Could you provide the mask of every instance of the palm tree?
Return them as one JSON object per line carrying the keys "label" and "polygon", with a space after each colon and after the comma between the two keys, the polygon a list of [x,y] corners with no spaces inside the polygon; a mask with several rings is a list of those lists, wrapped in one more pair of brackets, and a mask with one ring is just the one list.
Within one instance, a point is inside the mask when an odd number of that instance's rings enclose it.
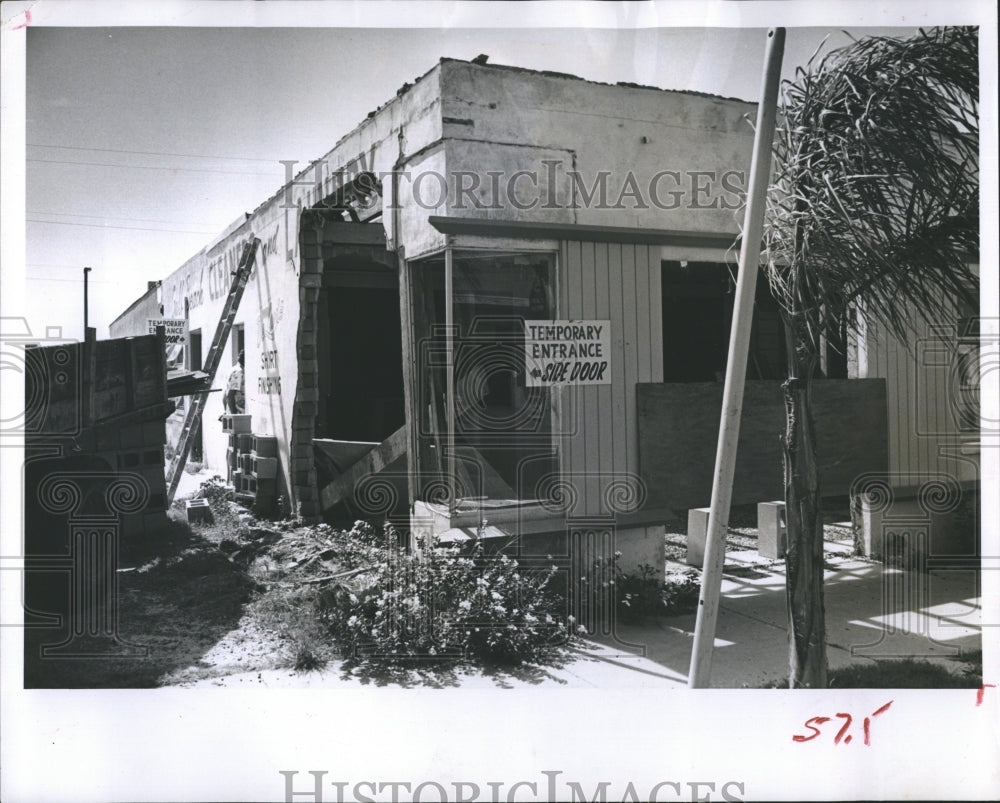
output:
{"label": "palm tree", "polygon": [[978,254],[978,30],[955,27],[930,30],[906,39],[875,37],[859,40],[801,68],[792,82],[783,83],[780,115],[774,141],[775,173],[768,195],[762,261],[772,292],[782,310],[788,348],[788,377],[783,386],[787,417],[784,445],[785,496],[787,523],[787,600],[790,622],[790,687],[826,687],[826,667],[823,589],[823,530],[809,385],[818,368],[825,333],[857,325],[860,315],[906,343],[917,319],[931,319],[943,295],[977,301],[979,282],[968,264]]}

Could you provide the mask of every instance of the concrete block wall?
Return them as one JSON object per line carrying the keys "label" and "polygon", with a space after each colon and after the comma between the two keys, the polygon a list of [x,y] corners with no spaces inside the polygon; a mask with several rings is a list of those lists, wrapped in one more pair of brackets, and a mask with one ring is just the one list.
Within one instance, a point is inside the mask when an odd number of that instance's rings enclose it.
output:
{"label": "concrete block wall", "polygon": [[154,420],[120,427],[104,427],[98,434],[98,448],[94,454],[108,463],[113,469],[140,476],[148,491],[148,499],[143,509],[134,513],[125,513],[120,516],[120,531],[123,539],[147,537],[158,533],[167,523],[167,510],[164,448],[166,433],[164,420]]}

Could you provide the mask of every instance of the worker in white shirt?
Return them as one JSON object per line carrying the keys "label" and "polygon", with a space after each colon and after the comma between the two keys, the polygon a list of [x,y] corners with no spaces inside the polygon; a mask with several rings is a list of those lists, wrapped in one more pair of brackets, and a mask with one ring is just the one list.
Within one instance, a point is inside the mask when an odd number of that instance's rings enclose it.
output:
{"label": "worker in white shirt", "polygon": [[242,349],[238,356],[238,362],[233,368],[228,377],[224,399],[224,406],[228,414],[241,414],[245,412],[244,371],[244,354]]}

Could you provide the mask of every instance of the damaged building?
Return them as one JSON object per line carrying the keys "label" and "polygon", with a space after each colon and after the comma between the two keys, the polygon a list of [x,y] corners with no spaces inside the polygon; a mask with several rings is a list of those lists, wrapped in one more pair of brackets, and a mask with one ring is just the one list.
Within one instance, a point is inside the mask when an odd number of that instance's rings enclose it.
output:
{"label": "damaged building", "polygon": [[[246,434],[274,444],[275,490],[294,514],[313,519],[341,509],[363,518],[386,517],[450,539],[518,535],[541,554],[562,550],[569,537],[614,538],[625,566],[662,565],[663,516],[709,503],[735,276],[741,209],[753,140],[752,103],[689,92],[591,82],[567,75],[444,59],[364,120],[316,162],[288,167],[288,181],[276,194],[160,282],[112,325],[112,336],[145,332],[147,312],[187,322],[186,370],[197,371],[203,364],[245,244],[259,239],[255,262],[213,389],[221,390],[240,352],[245,353]],[[953,374],[929,369],[889,341],[831,331],[815,396],[824,486],[832,495],[845,495],[863,475],[978,477],[973,432],[954,411]],[[762,282],[757,299],[734,503],[754,503],[780,498],[784,337],[778,310]],[[222,392],[215,392],[204,410],[198,459],[247,490],[251,477],[234,459],[234,430],[224,429]],[[955,349],[954,334],[941,334],[944,347]],[[178,432],[183,408],[168,429]]]}

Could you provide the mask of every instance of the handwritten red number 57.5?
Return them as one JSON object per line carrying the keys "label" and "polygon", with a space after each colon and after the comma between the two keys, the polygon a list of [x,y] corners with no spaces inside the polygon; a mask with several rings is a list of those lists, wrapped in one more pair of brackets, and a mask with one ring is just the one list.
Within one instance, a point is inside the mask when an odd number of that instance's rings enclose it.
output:
{"label": "handwritten red number 57.5", "polygon": [[[803,725],[813,733],[806,735],[796,734],[791,738],[796,742],[807,742],[821,736],[820,726],[830,721],[831,717],[817,716],[807,720]],[[845,720],[834,737],[834,744],[849,744],[852,740],[852,736],[849,732],[853,719],[849,713],[836,713],[835,717]],[[871,719],[882,714],[889,709],[893,701],[890,701],[877,709],[871,715],[864,718],[863,726],[864,745],[870,745],[870,739]]]}

